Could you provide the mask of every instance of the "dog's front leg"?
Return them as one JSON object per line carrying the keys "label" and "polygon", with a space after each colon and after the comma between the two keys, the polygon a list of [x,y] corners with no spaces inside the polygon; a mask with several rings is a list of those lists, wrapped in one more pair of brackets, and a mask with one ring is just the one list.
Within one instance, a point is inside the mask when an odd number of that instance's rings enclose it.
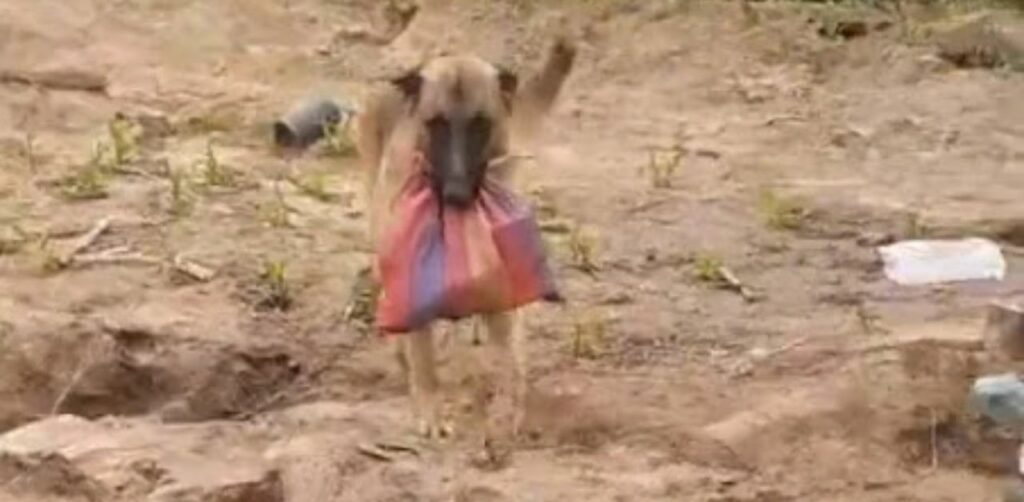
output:
{"label": "dog's front leg", "polygon": [[503,462],[509,454],[525,415],[525,399],[527,390],[523,359],[521,333],[518,313],[513,311],[485,316],[484,320],[488,333],[487,348],[488,366],[495,372],[491,392],[491,398],[488,404],[485,444],[486,452],[493,462]]}
{"label": "dog's front leg", "polygon": [[443,401],[440,390],[440,382],[437,372],[433,333],[430,327],[402,335],[401,342],[408,367],[409,390],[419,422],[420,433],[431,438],[448,436],[451,432],[451,427],[444,420],[442,407]]}

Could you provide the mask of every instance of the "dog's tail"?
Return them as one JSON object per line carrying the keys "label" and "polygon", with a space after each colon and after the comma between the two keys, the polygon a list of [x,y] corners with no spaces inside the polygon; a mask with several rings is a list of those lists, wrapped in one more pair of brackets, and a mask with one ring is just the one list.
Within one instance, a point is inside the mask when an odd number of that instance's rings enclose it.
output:
{"label": "dog's tail", "polygon": [[573,67],[577,52],[575,44],[568,36],[559,36],[551,47],[539,72],[534,75],[521,86],[516,95],[511,119],[513,142],[519,144],[528,144],[533,141],[545,118],[550,112]]}

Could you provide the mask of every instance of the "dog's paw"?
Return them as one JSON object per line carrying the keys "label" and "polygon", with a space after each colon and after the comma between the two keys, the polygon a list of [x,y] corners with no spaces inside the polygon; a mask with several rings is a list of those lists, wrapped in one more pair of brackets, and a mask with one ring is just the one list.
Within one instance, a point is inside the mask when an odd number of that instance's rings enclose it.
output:
{"label": "dog's paw", "polygon": [[419,422],[418,431],[420,435],[427,439],[443,439],[451,437],[454,433],[454,429],[451,423],[441,419],[421,419]]}

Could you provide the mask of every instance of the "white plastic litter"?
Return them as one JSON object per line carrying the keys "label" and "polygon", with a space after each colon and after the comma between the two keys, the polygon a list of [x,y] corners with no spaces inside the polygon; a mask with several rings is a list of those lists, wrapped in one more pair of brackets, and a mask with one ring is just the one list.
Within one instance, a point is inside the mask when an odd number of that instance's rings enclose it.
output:
{"label": "white plastic litter", "polygon": [[887,278],[901,285],[920,285],[947,282],[973,280],[1002,280],[1006,273],[1006,263],[998,245],[990,240],[981,238],[967,238],[956,240],[908,240],[877,248],[884,264],[884,271]]}

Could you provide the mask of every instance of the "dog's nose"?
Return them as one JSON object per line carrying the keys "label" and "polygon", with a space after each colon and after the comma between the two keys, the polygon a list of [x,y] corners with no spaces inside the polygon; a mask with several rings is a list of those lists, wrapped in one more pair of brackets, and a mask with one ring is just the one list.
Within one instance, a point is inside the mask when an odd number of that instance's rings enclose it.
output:
{"label": "dog's nose", "polygon": [[468,187],[457,184],[449,184],[444,187],[442,191],[442,196],[443,202],[447,205],[459,208],[465,208],[469,206],[473,199],[473,191]]}

